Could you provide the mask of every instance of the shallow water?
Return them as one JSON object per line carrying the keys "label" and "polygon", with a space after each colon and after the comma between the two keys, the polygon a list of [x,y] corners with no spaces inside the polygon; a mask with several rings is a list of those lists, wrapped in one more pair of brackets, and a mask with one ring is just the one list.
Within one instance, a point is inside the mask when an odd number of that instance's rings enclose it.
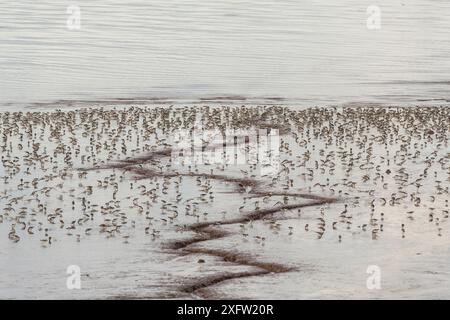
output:
{"label": "shallow water", "polygon": [[[90,3],[48,0],[36,1],[26,0],[22,1],[4,0],[0,4],[0,103],[3,107],[61,100],[87,100],[125,98],[163,98],[167,101],[196,101],[200,98],[235,97],[231,100],[285,102],[300,105],[317,105],[354,102],[368,102],[396,104],[422,104],[430,100],[435,104],[443,104],[449,101],[450,47],[450,2],[443,0],[375,1],[381,10],[381,30],[369,30],[366,25],[368,3],[352,0],[333,2],[321,0],[295,1],[179,1],[135,1],[99,0]],[[67,6],[78,3],[81,11],[80,30],[68,30],[67,25]]]}

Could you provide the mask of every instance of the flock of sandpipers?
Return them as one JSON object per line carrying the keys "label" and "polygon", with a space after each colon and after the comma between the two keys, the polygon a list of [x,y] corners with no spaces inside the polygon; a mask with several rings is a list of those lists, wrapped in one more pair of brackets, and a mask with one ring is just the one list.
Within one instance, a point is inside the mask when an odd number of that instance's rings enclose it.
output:
{"label": "flock of sandpipers", "polygon": [[[398,237],[407,238],[410,225],[427,223],[426,229],[440,238],[448,233],[450,170],[450,107],[390,108],[320,108],[296,109],[284,107],[224,107],[128,107],[124,109],[98,108],[63,111],[4,112],[0,114],[0,236],[7,236],[11,242],[18,243],[25,237],[39,241],[44,248],[67,236],[81,242],[93,235],[103,235],[107,238],[119,238],[127,244],[138,231],[156,240],[164,236],[164,230],[171,228],[182,232],[191,224],[214,220],[221,221],[239,221],[242,237],[247,241],[253,212],[268,213],[264,218],[270,230],[292,235],[298,232],[311,233],[319,240],[331,232],[337,243],[357,234],[367,235],[374,240],[379,239],[387,228],[397,230]],[[171,157],[174,147],[170,139],[176,130],[184,129],[191,130],[200,120],[206,129],[247,128],[277,128],[279,132],[279,169],[274,175],[263,175],[259,164],[245,164],[237,166],[228,163],[175,165]],[[289,225],[285,231],[273,216],[274,211],[264,212],[264,207],[280,206],[280,211],[293,212],[301,218],[302,209],[287,210],[287,206],[300,199],[307,201],[320,195],[337,201],[331,207],[317,206],[314,219],[306,221],[301,231]],[[251,235],[259,244],[267,241],[264,234]],[[248,220],[240,222],[239,215],[247,214]],[[223,191],[222,184],[229,187],[229,194]]]}

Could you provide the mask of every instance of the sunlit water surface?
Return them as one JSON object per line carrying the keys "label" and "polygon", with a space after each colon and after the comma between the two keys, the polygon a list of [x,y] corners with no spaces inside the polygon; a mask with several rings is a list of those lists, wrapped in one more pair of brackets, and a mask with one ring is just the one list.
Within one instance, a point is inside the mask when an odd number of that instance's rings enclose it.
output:
{"label": "sunlit water surface", "polygon": [[[135,0],[126,2],[114,0],[79,1],[31,0],[17,1],[5,0],[0,2],[0,102],[4,108],[63,100],[108,100],[120,98],[161,98],[165,101],[197,101],[202,98],[222,101],[223,96],[235,101],[288,103],[299,105],[318,105],[355,102],[368,102],[411,105],[429,103],[448,104],[450,80],[450,2],[446,0],[376,0],[381,12],[381,30],[368,30],[366,23],[368,17],[367,8],[371,3],[354,0],[332,1],[316,0],[300,1],[199,1],[185,0],[153,1]],[[81,12],[80,30],[70,30],[67,26],[69,5],[79,5]]]}

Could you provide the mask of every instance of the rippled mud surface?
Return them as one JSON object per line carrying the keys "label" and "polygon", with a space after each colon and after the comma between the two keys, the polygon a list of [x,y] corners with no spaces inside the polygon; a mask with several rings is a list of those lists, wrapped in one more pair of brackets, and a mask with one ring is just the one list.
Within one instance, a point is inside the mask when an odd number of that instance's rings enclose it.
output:
{"label": "rippled mud surface", "polygon": [[[325,299],[330,298],[450,298],[449,251],[450,107],[419,107],[403,108],[355,107],[294,109],[285,107],[210,107],[107,106],[100,108],[5,112],[0,113],[1,154],[0,183],[0,298],[79,298],[102,299],[181,298]],[[276,171],[268,173],[264,163],[174,162],[174,154],[181,156],[172,138],[179,129],[192,130],[200,122],[205,129],[276,129],[279,144]],[[75,264],[81,268],[81,290],[68,290],[66,268]],[[378,268],[381,288],[370,289],[367,284],[370,266]],[[236,148],[250,149],[247,140],[237,136]],[[208,151],[219,147],[205,142],[200,149]]]}

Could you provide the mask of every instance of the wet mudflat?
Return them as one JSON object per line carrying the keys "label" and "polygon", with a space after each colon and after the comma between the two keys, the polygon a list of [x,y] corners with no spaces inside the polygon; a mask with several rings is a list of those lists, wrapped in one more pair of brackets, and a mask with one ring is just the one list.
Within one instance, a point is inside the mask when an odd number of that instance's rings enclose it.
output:
{"label": "wet mudflat", "polygon": [[[450,294],[447,262],[449,258],[449,199],[450,149],[448,143],[450,131],[448,107],[385,108],[377,107],[353,107],[296,109],[285,107],[232,107],[107,106],[96,108],[1,113],[0,218],[0,298],[136,298],[448,298]],[[181,154],[173,138],[180,129],[191,130],[200,123],[204,129],[225,132],[226,127],[250,133],[255,129],[276,129],[278,145],[273,170],[263,162],[193,161]],[[68,265],[80,266],[82,289],[67,290]],[[376,266],[380,272],[381,289],[367,288],[367,268]],[[236,147],[248,152],[252,145],[236,133]],[[204,141],[200,151],[217,150],[219,145]]]}

